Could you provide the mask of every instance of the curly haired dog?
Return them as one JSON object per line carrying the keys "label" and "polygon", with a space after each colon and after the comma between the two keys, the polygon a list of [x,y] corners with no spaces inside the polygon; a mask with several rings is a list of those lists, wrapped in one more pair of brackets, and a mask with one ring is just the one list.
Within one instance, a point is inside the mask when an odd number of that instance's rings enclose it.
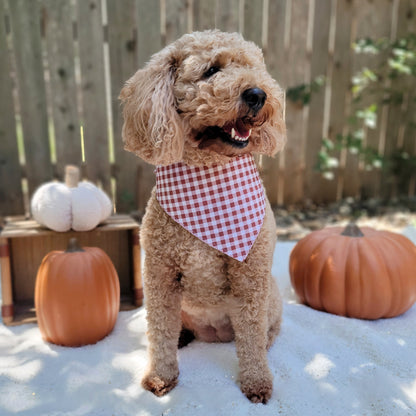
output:
{"label": "curly haired dog", "polygon": [[[267,72],[261,50],[254,43],[245,41],[239,34],[205,31],[185,35],[153,56],[148,64],[129,79],[120,94],[124,115],[123,138],[126,149],[159,168],[177,166],[208,172],[225,167],[254,153],[273,155],[284,146],[283,91]],[[177,351],[179,337],[183,328],[201,340],[211,342],[224,342],[235,340],[239,362],[241,390],[251,401],[266,403],[272,392],[272,375],[268,367],[267,352],[279,331],[281,318],[281,300],[275,281],[271,275],[272,258],[275,244],[275,226],[274,217],[261,185],[261,194],[264,199],[264,215],[256,238],[244,260],[239,260],[214,248],[183,227],[168,214],[158,201],[158,182],[148,203],[141,229],[140,237],[146,253],[144,275],[145,295],[147,312],[150,364],[142,383],[145,388],[158,396],[165,394],[177,385],[178,373]],[[237,183],[245,177],[244,173],[237,179]]]}

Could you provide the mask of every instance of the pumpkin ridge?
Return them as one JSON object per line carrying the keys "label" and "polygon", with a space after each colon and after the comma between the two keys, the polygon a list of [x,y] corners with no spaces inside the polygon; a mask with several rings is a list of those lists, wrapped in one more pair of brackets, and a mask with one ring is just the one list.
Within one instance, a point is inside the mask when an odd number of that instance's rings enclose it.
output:
{"label": "pumpkin ridge", "polygon": [[91,278],[83,280],[85,292],[93,295],[94,304],[90,303],[85,307],[88,311],[89,318],[94,328],[94,337],[98,340],[103,338],[103,330],[99,328],[97,324],[100,322],[101,317],[104,321],[107,317],[102,316],[101,306],[102,302],[102,295],[107,291],[103,290],[100,291],[100,300],[95,295],[97,290],[97,286],[102,289],[102,276],[97,276],[97,264],[100,264],[100,269],[102,266],[99,262],[95,248],[91,247],[84,247],[88,254],[87,265],[89,272],[84,271],[84,275],[92,276]]}
{"label": "pumpkin ridge", "polygon": [[44,296],[48,303],[52,315],[56,318],[51,322],[50,320],[46,320],[46,332],[49,341],[53,338],[52,334],[58,334],[54,336],[59,343],[62,343],[62,331],[64,328],[60,325],[62,317],[59,309],[60,297],[57,297],[56,292],[57,279],[60,279],[62,275],[62,266],[63,260],[62,253],[64,253],[60,251],[55,253],[55,255],[49,259],[49,264],[50,268],[46,275],[47,285],[44,285]]}
{"label": "pumpkin ridge", "polygon": [[[334,287],[345,288],[345,254],[346,250],[350,244],[352,239],[351,237],[341,238],[337,235],[332,237],[334,241],[333,245],[329,239],[324,240],[328,243],[329,250],[325,257],[322,270],[320,272],[321,277],[320,282],[321,282],[320,295],[324,310],[328,312],[333,311],[338,315],[345,315],[346,311],[346,303],[345,294],[342,293],[342,290],[334,290]],[[324,290],[328,290],[329,287],[331,292],[340,293],[340,303],[333,297],[324,295]],[[343,263],[340,267],[337,265]]]}
{"label": "pumpkin ridge", "polygon": [[367,305],[366,295],[366,284],[365,279],[363,275],[363,260],[362,247],[362,242],[365,241],[362,237],[361,239],[357,240],[357,253],[359,276],[360,298],[360,304],[359,302],[360,307],[357,316],[360,320],[366,314],[366,310],[363,310],[363,305]]}
{"label": "pumpkin ridge", "polygon": [[[394,312],[396,316],[405,312],[415,302],[416,296],[416,288],[408,284],[409,279],[404,278],[401,274],[405,270],[416,270],[416,248],[410,240],[401,235],[392,235],[387,232],[382,234],[388,242],[395,246],[401,253],[404,258],[402,260],[403,263],[408,263],[411,267],[403,267],[398,270],[400,270],[399,275],[400,285],[396,285],[400,292],[400,301],[398,306]],[[407,247],[409,243],[412,247],[414,252],[414,256],[409,256],[408,247]],[[405,288],[401,287],[406,284]]]}
{"label": "pumpkin ridge", "polygon": [[[63,295],[66,297],[70,297],[75,304],[74,310],[71,312],[67,303],[62,299],[55,299],[54,306],[55,313],[61,313],[62,317],[61,325],[59,325],[59,320],[54,320],[55,326],[53,333],[59,335],[55,337],[59,342],[59,344],[65,344],[65,342],[68,338],[68,334],[72,334],[76,332],[76,328],[83,324],[78,318],[79,314],[82,309],[82,304],[79,303],[79,298],[77,299],[75,288],[82,279],[82,275],[81,271],[83,270],[86,256],[86,252],[82,252],[82,259],[81,261],[78,252],[66,253],[64,251],[60,257],[60,261],[57,265],[57,269],[54,275],[55,279],[60,278],[67,289],[73,289]],[[54,289],[55,294],[59,290],[62,297],[62,289],[56,288]],[[80,264],[82,260],[82,267]]]}
{"label": "pumpkin ridge", "polygon": [[[350,312],[361,308],[356,306],[361,304],[361,298],[362,294],[361,283],[361,277],[359,260],[358,247],[359,239],[349,239],[350,244],[349,245],[347,254],[346,259],[345,272],[345,295],[348,296],[348,302],[346,302],[346,316],[354,316],[354,313]],[[353,289],[357,286],[359,288],[358,293],[351,294],[350,282],[353,278],[355,282],[359,281],[359,285],[355,284],[352,285]],[[356,298],[359,296],[359,299]]]}
{"label": "pumpkin ridge", "polygon": [[346,246],[344,252],[344,262],[342,270],[343,270],[344,285],[344,312],[345,316],[349,316],[348,308],[350,297],[348,289],[347,291],[348,285],[348,281],[347,268],[351,246],[355,244],[351,238],[349,238],[346,243]]}
{"label": "pumpkin ridge", "polygon": [[[304,246],[308,246],[309,239],[305,237],[304,239],[299,241],[292,250],[290,257],[289,266],[292,285],[296,288],[301,302],[305,302],[305,297],[304,280],[308,270],[308,256],[304,256],[299,254],[305,250]],[[303,271],[303,279],[299,278],[300,269]]]}
{"label": "pumpkin ridge", "polygon": [[[379,239],[376,244],[372,238],[367,238],[366,243],[371,249],[373,254],[376,254],[377,258],[377,264],[380,269],[382,269],[382,273],[378,273],[382,276],[388,275],[389,287],[385,294],[383,294],[381,303],[379,301],[380,310],[377,314],[377,319],[383,316],[387,316],[393,307],[393,299],[395,298],[395,294],[391,295],[390,293],[395,291],[397,285],[393,285],[390,273],[390,269],[388,266],[388,262],[384,261],[384,257],[380,244]],[[383,309],[380,307],[383,306]],[[383,284],[380,285],[383,286]]]}
{"label": "pumpkin ridge", "polygon": [[[327,310],[322,300],[322,296],[321,296],[323,289],[323,278],[322,273],[326,263],[327,257],[321,254],[324,249],[331,251],[333,246],[327,248],[327,244],[330,239],[337,238],[333,235],[331,235],[321,241],[315,248],[312,252],[310,256],[311,257],[319,251],[319,256],[315,257],[320,261],[316,263],[320,266],[313,270],[313,275],[319,276],[318,287],[317,293],[318,293],[319,305],[320,306],[316,308],[322,310]],[[315,295],[311,298],[309,295],[309,299],[307,299],[308,304],[316,303],[317,298]],[[305,279],[305,282],[307,282],[312,279]]]}
{"label": "pumpkin ridge", "polygon": [[[105,296],[104,304],[111,305],[114,307],[112,309],[106,308],[106,313],[107,315],[105,319],[107,323],[107,333],[111,332],[115,325],[117,317],[118,310],[115,312],[116,306],[113,301],[113,297],[120,297],[120,292],[119,283],[118,279],[113,279],[111,278],[116,272],[115,268],[108,255],[105,252],[106,256],[106,261],[101,263],[105,270],[104,271],[103,276],[106,280],[105,282],[101,281],[103,280],[101,277],[100,285],[105,284],[106,286],[110,286],[110,290],[102,291]],[[103,254],[96,251],[92,254],[96,257]]]}

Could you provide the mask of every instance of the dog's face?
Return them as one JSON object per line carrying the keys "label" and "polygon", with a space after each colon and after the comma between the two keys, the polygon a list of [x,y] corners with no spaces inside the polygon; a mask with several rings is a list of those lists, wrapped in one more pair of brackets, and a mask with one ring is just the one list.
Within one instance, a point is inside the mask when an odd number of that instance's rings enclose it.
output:
{"label": "dog's face", "polygon": [[283,117],[283,92],[267,72],[260,49],[252,43],[244,41],[240,35],[213,31],[206,31],[186,35],[153,56],[145,68],[139,71],[127,82],[120,95],[124,105],[124,117],[123,138],[127,148],[152,164],[168,164],[181,161],[191,164],[225,163],[231,157],[250,152],[273,155],[284,146],[285,138],[285,129]]}

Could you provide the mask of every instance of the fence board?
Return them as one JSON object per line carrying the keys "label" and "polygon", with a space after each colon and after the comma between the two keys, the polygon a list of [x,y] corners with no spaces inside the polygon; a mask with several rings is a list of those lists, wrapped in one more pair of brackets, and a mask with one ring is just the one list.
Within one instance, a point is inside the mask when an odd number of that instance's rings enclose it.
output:
{"label": "fence board", "polygon": [[[166,27],[162,27],[162,10],[161,3],[157,1],[150,3],[145,0],[139,0],[137,4],[137,25],[138,47],[138,65],[141,69],[152,55],[160,50],[166,41]],[[144,212],[146,205],[152,189],[155,183],[154,167],[138,158],[138,169],[135,177],[138,183],[136,199],[138,212]]]}
{"label": "fence board", "polygon": [[[360,9],[360,13],[357,13],[357,39],[369,37],[376,39],[385,38],[389,39],[391,35],[391,22],[393,13],[391,0],[380,0],[376,2],[367,0],[362,2]],[[360,193],[365,198],[373,197],[380,194],[381,173],[380,170],[376,170],[366,171],[365,166],[359,166],[361,171],[360,178]],[[385,121],[384,119],[387,115],[387,106],[379,105],[377,113],[377,124],[375,129],[367,129],[365,142],[367,146],[383,152],[385,147],[384,142],[384,135],[382,126]],[[354,67],[355,71],[360,70],[367,66],[371,68],[377,68],[385,58],[385,56],[371,56],[358,54],[354,54]],[[382,90],[367,99],[363,100],[360,104],[366,106],[372,103],[376,103],[382,99]],[[396,132],[391,131],[391,134],[397,135],[397,125],[392,129]],[[385,86],[387,87],[389,81],[385,80]]]}
{"label": "fence board", "polygon": [[[352,71],[351,40],[352,36],[353,2],[346,0],[336,0],[335,20],[336,28],[335,32],[331,79],[326,82],[330,82],[331,100],[328,131],[329,140],[335,141],[337,134],[346,134],[347,130],[345,124],[349,110],[351,95],[349,91]],[[340,153],[336,152],[335,156],[340,158],[340,168],[334,171],[334,177],[333,181],[329,181],[322,189],[322,193],[321,198],[326,201],[333,201],[339,199],[343,196],[345,175],[345,152]]]}
{"label": "fence board", "polygon": [[252,41],[262,48],[262,41],[263,19],[263,0],[246,0],[244,3],[244,29],[243,34],[246,40]]}
{"label": "fence board", "polygon": [[50,151],[48,137],[48,127],[46,97],[43,69],[40,26],[40,15],[37,1],[14,0],[9,2],[12,32],[16,69],[21,117],[24,140],[27,175],[29,190],[30,194],[41,184],[53,178],[50,159]]}
{"label": "fence board", "polygon": [[21,186],[21,172],[18,153],[14,111],[10,75],[9,55],[7,45],[7,36],[5,24],[5,16],[4,3],[0,0],[0,60],[1,64],[0,77],[0,160],[0,217],[8,215],[15,215],[24,212],[24,204]]}
{"label": "fence board", "polygon": [[[327,184],[320,173],[316,172],[317,156],[322,144],[325,103],[325,88],[320,88],[320,90],[312,94],[309,109],[307,129],[307,149],[305,157],[305,196],[310,199],[321,204],[322,200],[321,189]],[[312,46],[311,63],[311,81],[320,76],[327,75],[329,52],[329,39],[331,16],[331,0],[320,0],[315,3]]]}
{"label": "fence board", "polygon": [[63,178],[65,165],[70,164],[81,166],[82,161],[80,133],[80,123],[77,102],[75,72],[75,61],[72,14],[71,3],[66,1],[43,0],[42,4],[45,12],[45,33],[50,81],[51,85],[51,105],[54,128],[57,160],[56,171],[58,177]]}
{"label": "fence board", "polygon": [[239,0],[218,0],[216,11],[216,21],[215,26],[219,29],[223,31],[230,32],[237,32],[239,28],[239,16],[237,12],[235,12],[239,10]]}
{"label": "fence board", "polygon": [[[416,157],[416,94],[414,84],[408,78],[407,89],[408,93],[401,117],[403,132],[403,136],[399,138],[397,147],[401,148],[411,156]],[[416,0],[402,0],[400,4],[398,16],[398,38],[407,34],[416,34]],[[411,196],[416,196],[416,169],[409,176],[404,179],[402,186],[398,191]]]}
{"label": "fence board", "polygon": [[166,44],[168,44],[174,41],[178,38],[192,29],[190,23],[189,19],[190,15],[190,4],[189,0],[165,0],[165,7],[166,23],[165,30],[166,36],[165,40]]}
{"label": "fence board", "polygon": [[[339,177],[339,183],[340,187],[338,197],[359,197],[360,187],[360,177],[359,164],[357,155],[352,154],[345,150],[341,151],[341,169]],[[353,65],[353,58],[351,48],[351,44],[356,38],[356,8],[352,7],[352,18],[350,22],[351,27],[349,31],[350,37],[348,40],[348,45],[344,44],[348,50],[350,55],[349,62],[351,70],[350,76],[351,76],[354,71]],[[351,106],[352,98],[350,92],[350,78],[348,81],[347,89],[343,91],[347,100],[343,123],[345,127],[344,133],[350,133],[350,126],[345,126],[346,119],[350,116],[352,111]],[[337,14],[337,21],[346,21],[344,20],[350,16],[342,14]],[[342,9],[348,9],[348,0],[340,0],[344,3]]]}
{"label": "fence board", "polygon": [[[298,203],[303,200],[304,183],[305,151],[305,118],[304,109],[287,100],[286,115],[286,120],[288,140],[284,154],[284,199],[286,203],[291,204]],[[307,32],[310,2],[303,0],[291,0],[291,7],[290,38],[290,43],[287,53],[284,72],[285,87],[297,85],[305,82],[309,65],[306,51],[307,39]]]}
{"label": "fence board", "polygon": [[[269,3],[268,16],[268,25],[267,42],[263,49],[263,51],[268,70],[274,79],[281,85],[285,84],[284,76],[285,56],[284,44],[285,32],[286,2],[281,2],[273,1]],[[268,197],[272,205],[283,204],[283,176],[282,167],[280,163],[280,154],[274,158],[266,157],[262,157],[260,166],[264,185],[267,191]]]}
{"label": "fence board", "polygon": [[201,31],[215,28],[216,14],[216,9],[218,6],[218,0],[207,1],[205,0],[193,0],[193,25],[192,30],[197,31]]}
{"label": "fence board", "polygon": [[137,0],[137,17],[138,59],[138,65],[141,69],[151,56],[162,48],[163,44],[161,30],[161,9],[159,1],[155,1],[150,4],[147,0]]}
{"label": "fence board", "polygon": [[104,66],[103,40],[103,33],[101,4],[100,0],[93,0],[87,1],[77,0],[78,36],[81,74],[82,108],[82,119],[84,134],[85,157],[87,166],[87,178],[96,183],[100,183],[107,193],[111,194],[107,111],[106,104],[106,92]]}
{"label": "fence board", "polygon": [[114,145],[115,166],[114,173],[116,180],[116,208],[118,212],[130,212],[136,209],[138,202],[136,199],[137,187],[137,170],[138,158],[131,153],[124,150],[121,135],[122,126],[123,122],[118,97],[121,89],[125,82],[137,70],[138,53],[137,49],[138,44],[136,30],[136,15],[135,0],[126,0],[122,2],[115,0],[107,0],[108,20],[108,36],[110,59],[111,91],[111,100],[113,119]]}

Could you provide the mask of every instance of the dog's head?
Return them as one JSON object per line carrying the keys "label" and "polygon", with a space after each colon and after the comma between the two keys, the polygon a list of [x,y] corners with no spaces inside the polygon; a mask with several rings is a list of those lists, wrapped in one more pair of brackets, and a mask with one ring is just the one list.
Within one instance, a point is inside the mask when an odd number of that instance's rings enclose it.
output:
{"label": "dog's head", "polygon": [[232,157],[251,152],[273,155],[283,147],[285,140],[285,127],[283,117],[283,91],[267,72],[261,50],[254,43],[245,41],[240,35],[215,31],[205,31],[185,35],[153,56],[148,64],[129,79],[121,92],[120,97],[124,105],[123,112],[124,119],[123,134],[126,149],[132,151],[148,162],[157,165],[165,165],[181,161],[191,164],[225,163]]}

